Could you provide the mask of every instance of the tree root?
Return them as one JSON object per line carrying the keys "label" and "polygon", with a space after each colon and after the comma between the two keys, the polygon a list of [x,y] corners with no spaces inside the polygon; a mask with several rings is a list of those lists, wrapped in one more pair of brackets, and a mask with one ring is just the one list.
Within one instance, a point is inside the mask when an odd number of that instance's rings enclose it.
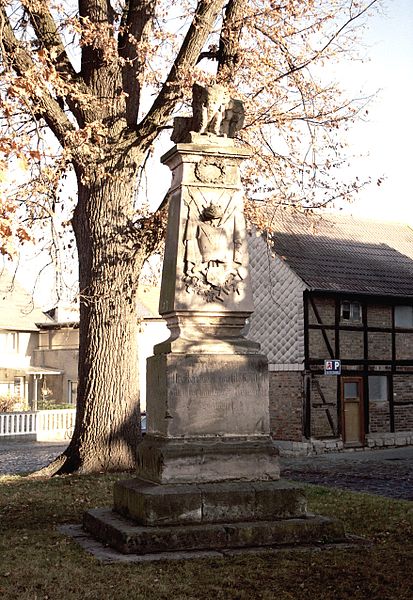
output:
{"label": "tree root", "polygon": [[58,456],[48,465],[28,475],[28,478],[32,479],[41,478],[49,478],[63,473],[62,469],[68,459],[67,454],[63,453]]}
{"label": "tree root", "polygon": [[122,463],[108,465],[104,465],[95,461],[83,461],[76,452],[72,453],[69,446],[64,452],[56,457],[51,463],[26,476],[31,479],[46,478],[50,478],[56,476],[74,474],[84,474],[116,472],[134,472],[136,468],[134,461],[127,460]]}

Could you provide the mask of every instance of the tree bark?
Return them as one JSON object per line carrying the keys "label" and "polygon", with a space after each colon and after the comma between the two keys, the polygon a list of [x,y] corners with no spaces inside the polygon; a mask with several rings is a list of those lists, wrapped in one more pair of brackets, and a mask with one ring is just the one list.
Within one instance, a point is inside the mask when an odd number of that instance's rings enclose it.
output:
{"label": "tree bark", "polygon": [[237,64],[239,60],[240,42],[241,33],[243,25],[243,21],[248,3],[247,0],[229,0],[226,6],[223,24],[220,37],[218,53],[218,65],[217,80],[221,83],[230,83],[235,79]]}
{"label": "tree bark", "polygon": [[134,174],[137,164],[131,151],[125,160],[125,164],[120,165],[119,156],[106,163],[103,177],[78,171],[79,200],[72,220],[78,248],[80,297],[79,358],[79,382],[75,430],[70,444],[63,454],[52,464],[38,472],[37,476],[75,472],[95,472],[133,469],[135,462],[136,447],[140,440],[140,420],[137,343],[136,293],[139,275],[146,256],[146,249],[128,215],[132,215],[135,179]]}

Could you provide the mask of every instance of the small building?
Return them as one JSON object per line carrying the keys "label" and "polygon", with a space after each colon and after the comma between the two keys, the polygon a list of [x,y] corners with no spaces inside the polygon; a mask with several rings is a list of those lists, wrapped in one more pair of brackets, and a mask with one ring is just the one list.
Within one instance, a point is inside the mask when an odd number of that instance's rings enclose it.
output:
{"label": "small building", "polygon": [[0,284],[0,396],[3,409],[10,407],[24,409],[29,407],[37,408],[46,379],[55,379],[61,376],[60,368],[53,368],[34,361],[34,355],[38,345],[39,333],[39,327],[36,323],[50,320],[42,311],[34,306],[32,298],[4,268],[1,273]]}
{"label": "small building", "polygon": [[264,353],[268,355],[270,375],[270,411],[272,435],[281,448],[302,452],[334,449],[413,444],[413,231],[407,225],[376,222],[328,214],[316,217],[281,211],[274,217],[272,234],[250,235],[250,258],[256,309],[251,320],[248,336],[260,342]]}
{"label": "small building", "polygon": [[[0,412],[10,410],[35,410],[52,406],[75,405],[77,395],[79,340],[79,312],[77,306],[61,304],[56,308],[45,313],[34,305],[32,296],[16,282],[5,268],[0,275],[0,400],[5,399],[0,404]],[[140,385],[141,408],[145,410],[146,390],[146,358],[153,353],[153,345],[169,337],[169,331],[164,320],[158,315],[159,295],[159,288],[151,286],[141,286],[138,293],[138,307],[139,325],[137,337]]]}

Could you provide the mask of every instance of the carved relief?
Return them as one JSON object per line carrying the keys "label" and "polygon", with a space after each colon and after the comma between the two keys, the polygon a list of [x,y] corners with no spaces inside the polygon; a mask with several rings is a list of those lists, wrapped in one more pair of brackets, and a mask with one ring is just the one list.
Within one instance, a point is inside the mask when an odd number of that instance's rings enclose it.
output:
{"label": "carved relief", "polygon": [[214,160],[202,159],[195,167],[195,175],[198,180],[204,183],[216,183],[222,180],[224,173],[225,169],[223,164],[216,159]]}
{"label": "carved relief", "polygon": [[225,297],[232,293],[239,293],[238,287],[240,282],[244,279],[246,270],[243,266],[242,242],[245,236],[245,226],[243,216],[239,213],[231,196],[226,201],[226,206],[222,199],[208,203],[202,197],[202,202],[197,201],[191,193],[191,200],[187,203],[188,209],[188,214],[184,239],[185,249],[184,279],[187,291],[193,291],[205,297],[207,301],[225,301]]}

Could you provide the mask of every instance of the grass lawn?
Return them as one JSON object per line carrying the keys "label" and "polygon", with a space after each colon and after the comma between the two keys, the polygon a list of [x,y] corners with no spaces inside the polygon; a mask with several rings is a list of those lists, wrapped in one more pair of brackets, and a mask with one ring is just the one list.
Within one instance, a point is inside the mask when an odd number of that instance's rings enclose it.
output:
{"label": "grass lawn", "polygon": [[79,523],[84,510],[91,507],[110,506],[113,482],[126,475],[70,476],[46,480],[32,480],[18,476],[0,476],[0,598],[18,600],[112,599],[177,600],[201,599],[330,600],[388,600],[413,600],[413,504],[406,501],[394,501],[375,496],[308,486],[308,498],[311,511],[340,518],[344,521],[348,532],[367,537],[373,542],[372,546],[314,552],[285,552],[274,555],[147,564],[102,564],[56,530],[58,525],[64,523]]}

